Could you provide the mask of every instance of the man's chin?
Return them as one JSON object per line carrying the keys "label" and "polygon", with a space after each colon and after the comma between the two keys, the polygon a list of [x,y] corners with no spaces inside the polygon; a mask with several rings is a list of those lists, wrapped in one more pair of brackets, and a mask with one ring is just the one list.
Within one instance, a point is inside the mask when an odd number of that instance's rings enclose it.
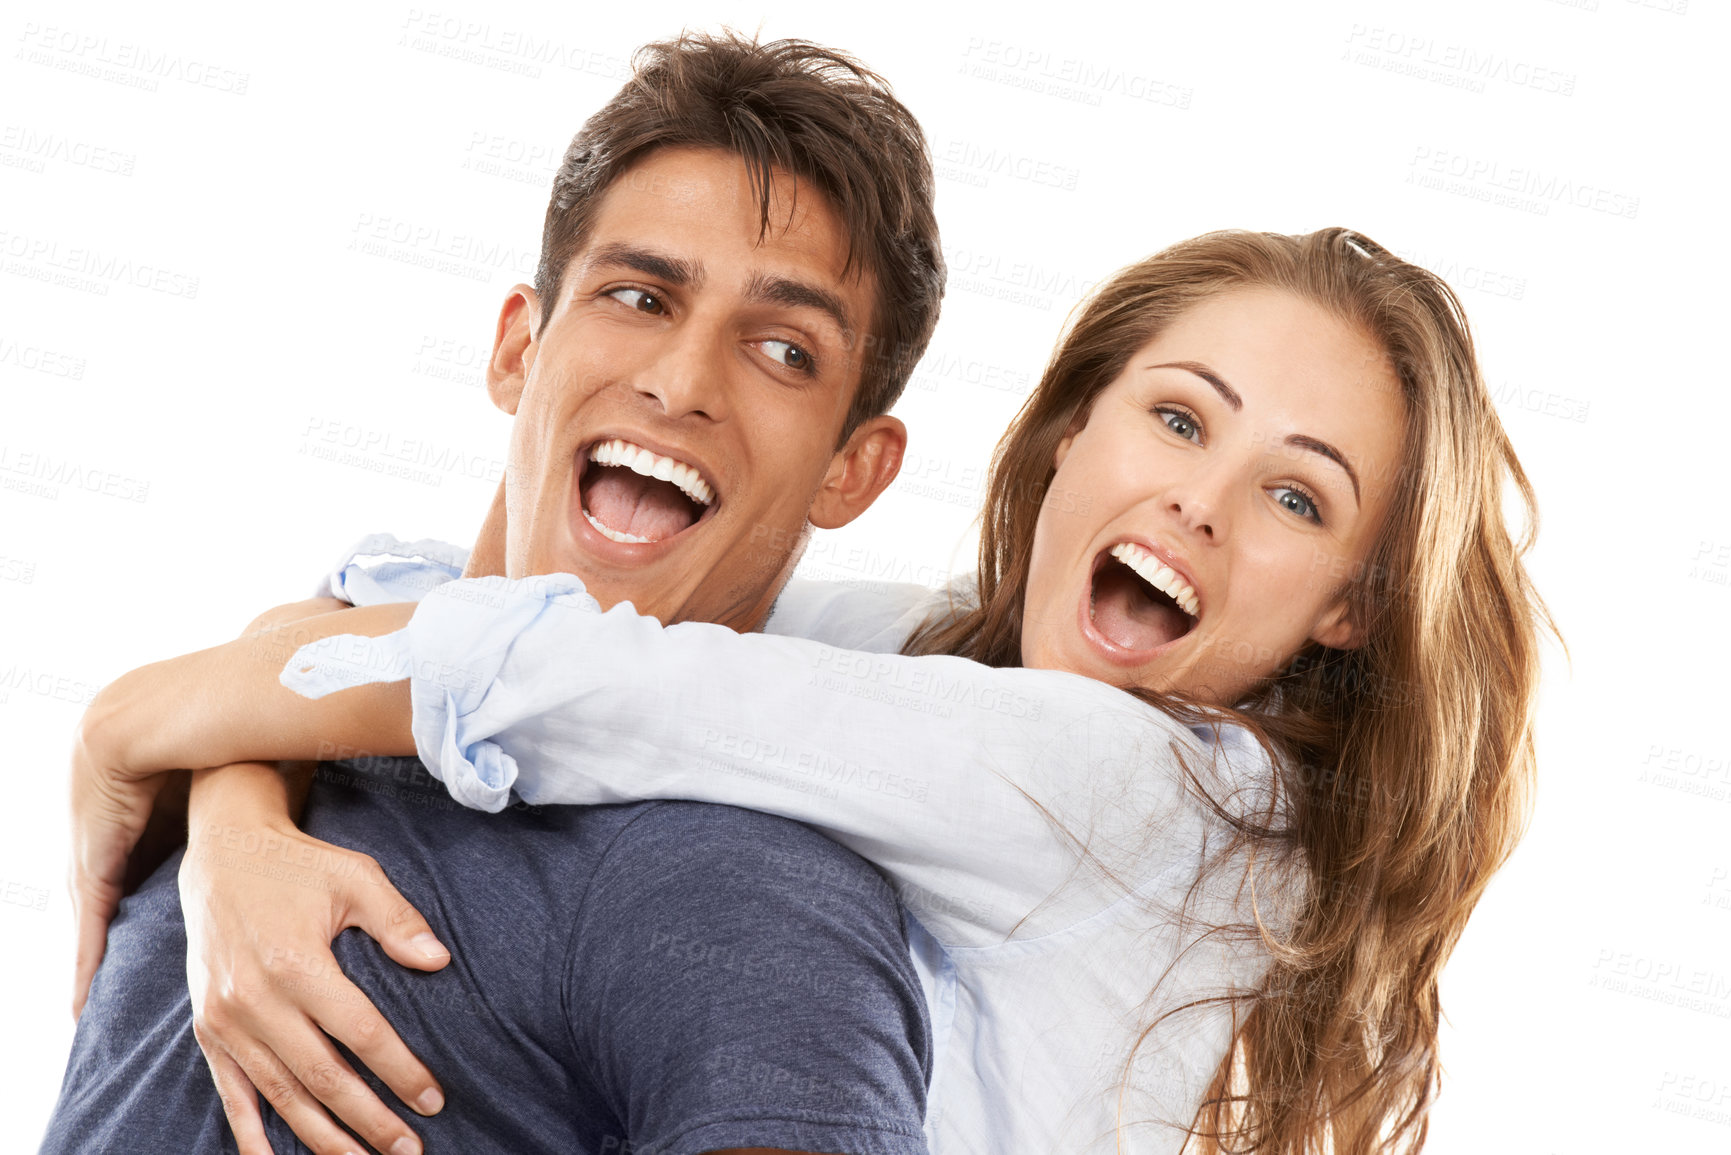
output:
{"label": "man's chin", "polygon": [[690,542],[679,540],[638,544],[613,542],[591,529],[587,535],[574,529],[559,542],[547,542],[532,550],[522,573],[513,572],[510,576],[519,578],[541,574],[566,573],[577,576],[604,611],[621,602],[630,601],[637,612],[669,623],[692,594],[691,575],[707,572],[708,564],[695,557]]}

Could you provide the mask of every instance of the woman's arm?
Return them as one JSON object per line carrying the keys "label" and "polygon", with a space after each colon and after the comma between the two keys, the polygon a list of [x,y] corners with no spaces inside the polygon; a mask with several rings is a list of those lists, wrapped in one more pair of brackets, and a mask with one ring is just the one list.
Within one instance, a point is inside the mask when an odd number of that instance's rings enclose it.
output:
{"label": "woman's arm", "polygon": [[[79,745],[88,747],[113,781],[147,782],[160,771],[211,767],[262,755],[258,749],[216,761],[210,754],[210,742],[220,736],[243,742],[268,735],[288,760],[348,756],[361,747],[372,753],[414,753],[406,727],[406,700],[387,687],[348,697],[340,704],[305,714],[299,696],[281,694],[277,675],[285,659],[307,641],[336,632],[364,634],[398,629],[426,592],[465,573],[481,573],[498,560],[434,538],[406,542],[387,534],[372,534],[350,547],[324,577],[315,598],[275,608],[256,619],[236,642],[134,670],[103,690],[81,724]],[[340,617],[341,627],[308,630],[304,622],[323,615],[355,612],[354,607],[367,607],[356,617]],[[502,489],[489,514],[489,523],[503,518]],[[244,727],[249,713],[255,725],[249,733]]]}
{"label": "woman's arm", "polygon": [[228,643],[136,669],[111,682],[96,696],[81,725],[81,739],[115,779],[142,780],[172,769],[205,769],[242,761],[290,761],[414,753],[406,682],[400,678],[366,685],[330,701],[314,702],[283,687],[279,679],[283,665],[302,645],[337,633],[367,637],[400,629],[414,612],[413,602],[335,610],[261,631]]}
{"label": "woman's arm", "polygon": [[[165,672],[211,686],[194,707],[134,746],[135,768],[408,751],[413,745],[459,800],[483,808],[502,808],[513,785],[530,802],[602,803],[665,797],[721,802],[777,813],[816,826],[886,870],[933,934],[949,946],[983,945],[1070,925],[1170,863],[1188,840],[1156,838],[1154,821],[1189,811],[1175,749],[1207,768],[1206,746],[1185,727],[1105,684],[1057,672],[991,669],[956,658],[870,654],[688,622],[665,629],[622,604],[604,615],[569,574],[518,582],[489,578],[443,584],[415,607],[380,606],[323,615],[292,626],[303,649],[282,669],[283,647],[234,643],[169,663]],[[300,699],[276,681],[280,678],[324,697]],[[412,668],[414,731],[404,726]]]}
{"label": "woman's arm", "polygon": [[[334,703],[355,690],[328,693],[382,672],[412,669],[415,731],[421,757],[461,802],[484,809],[501,809],[513,789],[531,803],[609,803],[649,798],[687,798],[764,810],[812,824],[886,870],[935,937],[951,946],[983,945],[1069,926],[1173,861],[1188,840],[1153,837],[1151,820],[1191,813],[1173,750],[1187,750],[1206,768],[1206,746],[1189,729],[1105,684],[1057,672],[991,669],[957,658],[870,654],[689,622],[665,628],[622,604],[603,614],[570,575],[551,575],[526,583],[493,578],[453,583],[428,595],[403,634],[381,639],[333,638],[301,650],[282,677]],[[1099,864],[1122,872],[1109,881],[1093,868]],[[1083,863],[1083,845],[1101,861]]]}
{"label": "woman's arm", "polygon": [[[103,956],[107,927],[121,898],[184,840],[186,830],[187,784],[182,763],[166,762],[148,769],[123,774],[118,767],[126,737],[115,722],[117,703],[128,698],[126,687],[118,686],[135,675],[128,675],[104,688],[82,718],[74,742],[71,771],[72,858],[69,883],[77,930],[73,1014],[80,1013],[92,977]],[[243,640],[256,638],[303,619],[329,612],[343,604],[323,597],[276,607],[254,620],[242,635]],[[125,720],[134,730],[146,730],[156,721],[157,709],[125,713]],[[187,690],[161,684],[165,709]]]}
{"label": "woman's arm", "polygon": [[[211,733],[210,714],[244,723],[248,711],[280,703],[291,723],[300,698],[279,694],[275,669],[314,633],[297,633],[294,627],[307,619],[367,604],[410,603],[471,567],[477,573],[496,560],[432,538],[407,543],[387,534],[372,534],[351,546],[325,575],[314,598],[269,609],[249,624],[238,643],[133,671],[104,689],[84,716],[74,742],[71,782],[73,849],[70,883],[78,932],[73,1014],[79,1013],[103,951],[107,926],[122,895],[186,837],[187,768],[215,766],[255,755],[249,752],[214,761],[194,758],[198,736]],[[406,706],[387,688],[352,696],[319,716],[353,728],[344,735],[382,754],[394,745],[413,753],[406,730],[390,723],[407,719]],[[316,759],[343,755],[328,733],[290,758]],[[310,768],[290,772],[293,819],[310,780]],[[412,610],[399,606],[379,629],[394,629]],[[365,632],[366,615],[344,620],[344,629]],[[488,516],[502,526],[502,489]],[[231,683],[222,681],[224,662],[241,676]],[[258,727],[277,733],[254,713]],[[147,846],[153,831],[168,832]],[[236,650],[257,661],[238,661]]]}
{"label": "woman's arm", "polygon": [[[403,965],[434,971],[449,960],[424,920],[365,856],[307,837],[294,828],[315,766],[309,762],[278,767],[246,763],[191,775],[191,825],[181,824],[189,848],[180,875],[195,1029],[243,1155],[270,1151],[259,1116],[255,1085],[312,1150],[346,1150],[354,1144],[333,1124],[324,1107],[382,1151],[403,1139],[419,1150],[412,1133],[344,1063],[330,1042],[339,1039],[399,1097],[426,1114],[439,1108],[438,1083],[339,968],[329,942],[343,926],[359,926]],[[128,675],[105,691],[81,726],[74,762],[74,894],[79,926],[75,1012],[104,953],[107,925],[119,896],[106,876],[126,866],[135,826],[150,812],[150,795],[163,783],[184,786],[189,775],[166,769],[193,763],[159,755],[160,773],[145,769],[138,735],[160,737],[237,691],[236,711],[247,709],[246,680],[201,685],[176,679],[197,673],[201,663],[178,660]],[[309,636],[290,629],[296,622],[349,607],[328,597],[267,611],[226,652],[230,668],[259,673],[264,690],[277,690],[273,670]],[[275,847],[286,860],[310,863],[301,874],[326,876],[312,886],[305,877],[285,883],[277,870],[249,870],[243,858],[248,847]],[[298,981],[297,973],[316,966],[321,982]],[[341,757],[339,750],[314,750],[319,757]],[[372,582],[376,570],[349,574]]]}

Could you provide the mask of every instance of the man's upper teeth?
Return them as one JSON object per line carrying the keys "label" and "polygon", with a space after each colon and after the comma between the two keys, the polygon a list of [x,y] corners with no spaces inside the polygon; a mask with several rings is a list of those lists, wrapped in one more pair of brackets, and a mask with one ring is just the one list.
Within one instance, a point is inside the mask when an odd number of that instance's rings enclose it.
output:
{"label": "man's upper teeth", "polygon": [[629,467],[638,474],[673,483],[693,501],[706,506],[713,501],[713,490],[695,468],[670,457],[663,456],[624,440],[616,438],[595,444],[590,453],[590,460],[603,464]]}
{"label": "man's upper teeth", "polygon": [[1125,542],[1113,547],[1110,554],[1133,570],[1148,583],[1171,597],[1183,611],[1193,617],[1198,614],[1199,600],[1194,589],[1172,569],[1164,564],[1145,548],[1135,543]]}

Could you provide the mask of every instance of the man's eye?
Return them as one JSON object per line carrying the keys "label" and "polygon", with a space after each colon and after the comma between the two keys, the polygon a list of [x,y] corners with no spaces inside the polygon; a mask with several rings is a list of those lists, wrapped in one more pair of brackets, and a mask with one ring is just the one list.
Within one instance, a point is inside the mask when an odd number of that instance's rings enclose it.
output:
{"label": "man's eye", "polygon": [[620,288],[609,291],[608,295],[636,310],[655,315],[665,313],[665,307],[660,298],[644,290],[633,288]]}
{"label": "man's eye", "polygon": [[1190,415],[1179,409],[1160,407],[1155,410],[1169,429],[1186,440],[1199,441],[1201,431],[1198,423]]}
{"label": "man's eye", "polygon": [[760,343],[761,348],[773,359],[788,367],[807,374],[814,372],[816,364],[810,354],[800,347],[789,342],[778,340],[767,340]]}

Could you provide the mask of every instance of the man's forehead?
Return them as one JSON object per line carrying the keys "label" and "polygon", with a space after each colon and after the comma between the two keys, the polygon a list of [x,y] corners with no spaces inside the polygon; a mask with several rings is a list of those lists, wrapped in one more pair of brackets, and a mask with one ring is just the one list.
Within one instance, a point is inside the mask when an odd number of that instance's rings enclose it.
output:
{"label": "man's forehead", "polygon": [[657,251],[663,256],[710,264],[744,255],[753,272],[774,272],[774,266],[796,263],[805,267],[806,279],[821,274],[835,290],[851,289],[869,280],[852,250],[850,230],[827,196],[810,182],[784,169],[772,168],[762,189],[755,185],[745,157],[718,149],[666,145],[635,161],[602,192],[584,249],[575,255],[578,261],[607,255],[604,250],[619,243]]}
{"label": "man's forehead", "polygon": [[652,278],[666,284],[701,291],[712,285],[740,295],[744,304],[812,308],[827,317],[850,348],[873,320],[877,279],[861,260],[851,260],[850,236],[822,192],[785,170],[774,170],[767,219],[743,157],[719,150],[666,146],[633,164],[603,192],[583,245],[570,259],[568,287],[615,270]]}

